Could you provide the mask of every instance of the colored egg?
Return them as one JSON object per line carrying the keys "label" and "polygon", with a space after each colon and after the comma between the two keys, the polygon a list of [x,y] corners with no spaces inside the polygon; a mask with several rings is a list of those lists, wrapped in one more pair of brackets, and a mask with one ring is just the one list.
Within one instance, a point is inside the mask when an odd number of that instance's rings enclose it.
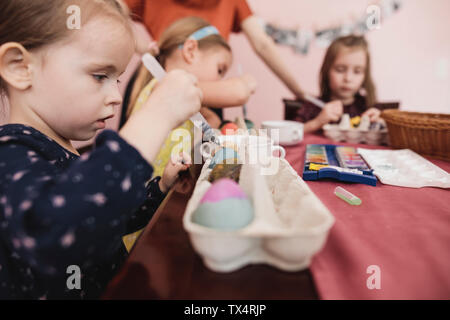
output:
{"label": "colored egg", "polygon": [[233,122],[229,120],[226,120],[222,121],[222,122],[219,128],[222,129],[224,125],[229,124],[227,123],[231,123]]}
{"label": "colored egg", "polygon": [[353,127],[358,127],[361,121],[361,117],[359,116],[358,116],[351,118],[350,121]]}
{"label": "colored egg", "polygon": [[234,123],[231,122],[226,124],[222,127],[221,132],[224,136],[225,135],[235,134],[239,127]]}
{"label": "colored egg", "polygon": [[228,148],[222,148],[215,152],[215,153],[208,167],[208,168],[213,169],[217,164],[222,163],[237,163],[239,159],[239,157],[237,153],[234,149]]}
{"label": "colored egg", "polygon": [[204,195],[201,200],[199,206],[192,215],[193,222],[206,227],[227,231],[238,230],[250,224],[254,217],[253,209],[249,200],[238,184],[232,180],[228,179],[221,179],[213,184]]}
{"label": "colored egg", "polygon": [[208,181],[212,183],[219,180],[223,178],[228,178],[233,180],[238,183],[240,178],[240,174],[242,166],[242,164],[217,164],[211,172]]}
{"label": "colored egg", "polygon": [[238,148],[237,144],[231,141],[225,141],[222,143],[222,147],[227,148],[229,148],[235,150],[237,152],[238,152]]}

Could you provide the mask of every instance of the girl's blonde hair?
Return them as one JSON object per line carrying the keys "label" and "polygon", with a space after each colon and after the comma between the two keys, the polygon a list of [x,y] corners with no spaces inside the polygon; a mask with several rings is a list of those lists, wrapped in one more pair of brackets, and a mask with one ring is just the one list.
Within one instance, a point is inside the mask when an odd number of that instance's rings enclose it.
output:
{"label": "girl's blonde hair", "polygon": [[324,61],[321,68],[320,75],[320,80],[321,98],[325,101],[330,101],[332,94],[329,82],[329,73],[339,53],[342,48],[349,48],[353,50],[362,49],[366,55],[367,65],[366,65],[364,81],[361,87],[364,89],[365,93],[366,104],[368,108],[373,107],[376,102],[376,91],[371,74],[371,65],[368,44],[364,37],[360,36],[350,35],[351,36],[342,37],[335,40],[329,47],[325,55]]}
{"label": "girl's blonde hair", "polygon": [[[104,15],[112,17],[118,17],[131,32],[131,28],[128,22],[128,18],[124,13],[122,8],[116,0],[0,0],[0,46],[9,42],[16,42],[22,45],[26,49],[30,51],[56,42],[64,38],[71,31],[67,26],[67,22],[70,16],[67,10],[70,6],[76,5],[80,8],[81,22],[81,27],[87,23],[92,17],[99,15]],[[7,93],[7,86],[0,77],[0,94]]]}
{"label": "girl's blonde hair", "polygon": [[[159,53],[156,58],[164,68],[165,66],[167,58],[176,50],[178,50],[180,45],[183,45],[190,35],[199,30],[210,25],[208,22],[201,18],[197,17],[187,17],[178,20],[169,26],[162,34],[158,43]],[[154,78],[142,64],[138,69],[136,79],[131,92],[129,104],[123,108],[127,108],[126,117],[127,119],[129,117],[142,89]],[[223,37],[219,34],[213,34],[198,40],[198,46],[200,50],[204,50],[215,47],[220,46],[230,51],[231,53],[231,48]]]}

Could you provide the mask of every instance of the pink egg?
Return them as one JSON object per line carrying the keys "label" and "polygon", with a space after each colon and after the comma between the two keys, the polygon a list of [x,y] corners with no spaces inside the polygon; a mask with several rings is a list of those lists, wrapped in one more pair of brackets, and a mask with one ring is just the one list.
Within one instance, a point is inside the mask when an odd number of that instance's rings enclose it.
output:
{"label": "pink egg", "polygon": [[221,201],[225,199],[235,198],[242,199],[247,199],[246,194],[242,190],[240,186],[234,181],[225,177],[224,179],[221,179],[213,184],[204,195],[200,202],[201,203],[213,202],[217,202]]}

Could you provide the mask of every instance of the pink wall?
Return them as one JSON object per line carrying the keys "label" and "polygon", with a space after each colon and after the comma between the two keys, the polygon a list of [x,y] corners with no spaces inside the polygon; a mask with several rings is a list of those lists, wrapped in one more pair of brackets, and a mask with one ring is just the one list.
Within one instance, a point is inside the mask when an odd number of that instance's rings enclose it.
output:
{"label": "pink wall", "polygon": [[[401,101],[401,109],[427,112],[450,113],[450,38],[448,33],[450,29],[450,0],[402,0],[402,8],[384,22],[380,29],[370,32],[367,37],[370,45],[373,62],[373,74],[380,101]],[[352,17],[357,18],[364,14],[368,5],[375,2],[366,0],[316,0],[312,1],[288,0],[247,0],[255,13],[266,21],[288,28],[321,28],[350,21]],[[237,74],[237,64],[242,63],[245,72],[255,75],[259,82],[258,90],[248,103],[248,117],[258,123],[270,119],[282,119],[283,113],[282,98],[293,98],[290,93],[253,52],[243,35],[233,35],[230,41],[234,50],[234,64],[230,74]],[[290,68],[304,90],[314,94],[318,93],[318,74],[325,51],[313,43],[308,56],[296,54],[289,48],[280,46],[280,56]],[[232,108],[225,111],[225,117],[231,119],[241,114],[240,108]]]}
{"label": "pink wall", "polygon": [[[367,37],[370,43],[373,62],[373,73],[380,101],[402,101],[401,109],[445,113],[450,113],[450,44],[448,32],[450,28],[450,0],[403,0],[401,9],[386,21],[379,30],[372,31]],[[268,22],[274,23],[286,28],[314,28],[318,29],[335,24],[340,24],[361,16],[372,1],[366,0],[276,0],[247,0],[254,12]],[[257,77],[259,84],[258,90],[248,103],[248,117],[257,123],[269,119],[282,119],[283,113],[282,98],[292,98],[291,94],[283,85],[268,69],[253,52],[244,36],[240,34],[231,36],[230,41],[234,51],[234,63],[229,75],[236,75],[238,63],[243,64],[243,70]],[[314,94],[318,93],[318,73],[325,50],[313,44],[307,57],[295,53],[289,48],[280,46],[280,56],[294,73],[303,89]],[[241,108],[232,108],[225,111],[225,117],[231,119],[243,113]],[[109,122],[108,127],[117,127],[117,117]],[[0,124],[5,121],[0,110]]]}

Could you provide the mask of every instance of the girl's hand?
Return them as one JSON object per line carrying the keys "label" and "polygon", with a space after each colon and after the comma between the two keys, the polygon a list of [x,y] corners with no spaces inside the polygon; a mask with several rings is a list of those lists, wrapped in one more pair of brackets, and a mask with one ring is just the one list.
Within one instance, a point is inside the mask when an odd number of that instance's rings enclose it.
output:
{"label": "girl's hand", "polygon": [[148,46],[147,51],[154,56],[158,55],[160,51],[158,45],[159,44],[155,41],[151,41],[149,45]]}
{"label": "girl's hand", "polygon": [[252,75],[246,74],[240,76],[240,78],[244,83],[246,86],[248,90],[248,96],[249,96],[255,93],[257,87],[257,83],[256,78],[255,79]]}
{"label": "girl's hand", "polygon": [[182,123],[200,110],[203,96],[202,92],[198,87],[198,82],[196,77],[186,71],[180,70],[173,70],[175,71],[168,72],[162,81],[156,85],[151,95],[144,105],[142,110],[153,108],[157,109],[157,112],[161,114],[170,122],[172,129]]}
{"label": "girl's hand", "polygon": [[317,118],[321,125],[322,126],[332,121],[338,121],[342,115],[343,113],[343,104],[340,100],[336,100],[326,104],[320,113]]}
{"label": "girl's hand", "polygon": [[192,162],[190,155],[182,151],[178,156],[173,155],[166,166],[161,179],[159,182],[159,186],[162,192],[165,193],[169,190],[177,179],[180,171],[185,171],[191,166]]}
{"label": "girl's hand", "polygon": [[379,109],[375,108],[371,108],[367,110],[361,115],[364,116],[368,116],[370,120],[370,122],[375,122],[379,120],[380,118],[381,112]]}

